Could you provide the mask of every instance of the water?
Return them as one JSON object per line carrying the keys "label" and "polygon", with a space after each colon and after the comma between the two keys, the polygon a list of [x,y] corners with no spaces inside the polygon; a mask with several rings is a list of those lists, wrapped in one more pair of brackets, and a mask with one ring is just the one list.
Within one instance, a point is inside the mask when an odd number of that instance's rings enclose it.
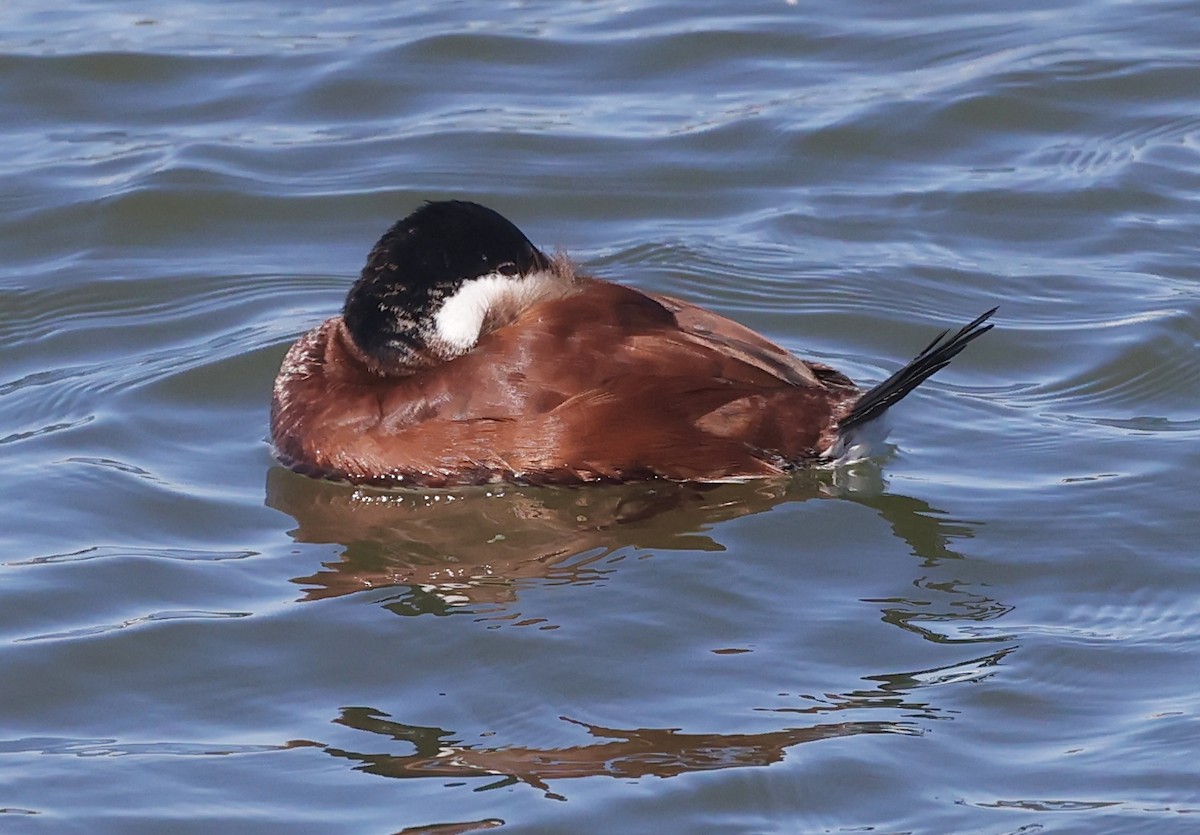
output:
{"label": "water", "polygon": [[[17,833],[266,832],[1186,832],[1200,811],[1200,570],[1195,496],[1199,430],[1200,18],[1188,3],[712,3],[355,4],[71,3],[15,3],[0,11],[0,499],[0,831]],[[757,485],[379,494],[310,481],[274,467],[265,438],[270,385],[288,343],[335,310],[377,234],[423,199],[453,196],[493,204],[546,248],[565,247],[591,272],[704,303],[869,384],[899,366],[939,329],[1000,303],[997,328],[895,411],[894,453],[881,464]]]}

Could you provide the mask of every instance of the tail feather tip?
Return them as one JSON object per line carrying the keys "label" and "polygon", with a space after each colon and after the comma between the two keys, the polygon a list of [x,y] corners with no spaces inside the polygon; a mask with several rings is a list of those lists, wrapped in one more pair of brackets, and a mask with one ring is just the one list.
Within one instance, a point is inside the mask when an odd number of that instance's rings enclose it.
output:
{"label": "tail feather tip", "polygon": [[889,408],[912,391],[934,373],[943,368],[972,341],[992,329],[994,325],[988,321],[998,309],[997,305],[952,334],[949,330],[943,331],[912,360],[902,368],[862,395],[847,415],[839,421],[837,439],[821,457],[843,463],[871,456],[871,448],[880,446],[887,433],[885,422],[879,420]]}

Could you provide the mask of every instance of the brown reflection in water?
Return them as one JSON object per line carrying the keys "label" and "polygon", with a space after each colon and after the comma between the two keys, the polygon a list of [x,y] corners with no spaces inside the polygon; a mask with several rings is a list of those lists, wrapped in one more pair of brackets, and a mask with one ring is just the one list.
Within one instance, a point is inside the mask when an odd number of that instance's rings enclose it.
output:
{"label": "brown reflection in water", "polygon": [[294,582],[306,586],[303,600],[315,600],[372,588],[405,585],[435,590],[441,599],[452,603],[512,602],[516,581],[532,578],[586,581],[596,571],[592,564],[620,548],[717,551],[725,548],[704,532],[714,523],[771,509],[779,503],[837,494],[837,488],[815,473],[784,479],[735,484],[679,484],[666,482],[562,488],[499,486],[448,491],[377,491],[310,479],[273,467],[267,478],[267,504],[294,517],[300,526],[290,533],[299,542],[344,544],[341,560]]}
{"label": "brown reflection in water", "polygon": [[[613,553],[626,548],[664,550],[724,550],[709,532],[719,522],[768,510],[784,502],[841,497],[874,509],[918,559],[910,591],[902,597],[874,600],[883,621],[938,642],[1008,642],[1010,636],[966,634],[966,628],[999,617],[1009,609],[979,592],[979,583],[957,573],[970,562],[951,547],[954,541],[970,538],[977,523],[952,520],[919,499],[883,492],[877,470],[847,489],[828,472],[803,473],[777,481],[713,485],[659,483],[555,489],[505,486],[454,491],[373,491],[309,479],[275,467],[267,477],[267,504],[294,517],[299,525],[291,534],[299,542],[340,544],[340,559],[295,582],[305,587],[303,600],[329,598],[371,588],[402,586],[410,591],[406,612],[443,612],[457,604],[509,604],[524,580],[588,582],[612,570]],[[812,725],[754,734],[685,734],[673,729],[610,729],[564,718],[587,731],[596,741],[564,748],[465,745],[452,731],[393,722],[382,712],[365,708],[344,709],[336,723],[412,747],[403,753],[370,753],[312,741],[295,741],[293,747],[316,747],[366,772],[389,777],[497,778],[482,789],[524,782],[560,799],[547,785],[554,780],[600,775],[629,779],[777,763],[798,743],[863,734],[920,734],[925,721],[954,718],[918,696],[926,686],[987,678],[1014,647],[1000,646],[984,655],[929,670],[859,677],[875,684],[842,694],[794,694],[795,704],[754,710],[804,718]],[[855,712],[880,708],[905,717],[900,721],[826,721]],[[446,825],[475,827],[492,821]]]}
{"label": "brown reflection in water", "polygon": [[402,754],[361,752],[309,740],[292,741],[288,747],[315,747],[336,758],[353,761],[357,770],[385,777],[459,779],[490,777],[499,778],[475,790],[485,790],[524,782],[554,799],[566,799],[549,788],[550,781],[597,776],[634,779],[650,776],[666,778],[693,772],[770,765],[781,761],[789,748],[802,743],[867,734],[922,735],[921,719],[950,719],[954,716],[917,698],[918,691],[950,682],[980,681],[991,675],[1013,648],[1007,647],[973,659],[926,670],[867,677],[880,683],[875,689],[828,695],[798,708],[757,708],[763,712],[821,717],[882,708],[905,716],[902,721],[839,721],[751,734],[686,734],[670,728],[613,729],[561,717],[601,741],[561,748],[534,748],[518,746],[482,747],[465,743],[449,730],[394,722],[382,711],[362,707],[344,708],[334,723],[394,742],[406,743],[410,750]]}
{"label": "brown reflection in water", "polygon": [[474,832],[499,828],[506,824],[502,819],[488,818],[483,820],[452,823],[434,824],[411,827],[407,827],[399,831],[396,835],[463,835]]}
{"label": "brown reflection in water", "polygon": [[782,760],[787,749],[800,743],[863,734],[920,734],[919,728],[911,722],[849,721],[753,734],[684,734],[675,729],[612,729],[560,717],[604,741],[555,749],[540,749],[515,746],[484,748],[461,744],[452,733],[439,728],[408,725],[390,721],[384,713],[366,708],[347,708],[336,723],[410,744],[412,752],[400,755],[355,752],[310,741],[293,741],[292,747],[315,746],[335,757],[356,761],[358,771],[395,778],[470,778],[489,776],[500,778],[479,790],[523,783],[539,788],[550,798],[566,799],[550,790],[547,781],[604,775],[617,778],[670,777],[686,773],[749,766],[767,766]]}
{"label": "brown reflection in water", "polygon": [[[310,479],[276,466],[267,472],[266,504],[295,518],[299,526],[290,533],[299,542],[343,545],[339,560],[293,582],[305,587],[301,600],[318,600],[374,588],[401,587],[406,593],[385,605],[398,614],[445,613],[466,603],[504,608],[515,601],[521,582],[532,579],[576,583],[593,582],[613,570],[613,553],[621,549],[719,551],[725,547],[707,533],[716,523],[769,510],[782,503],[841,497],[874,509],[920,560],[921,575],[912,580],[916,594],[864,601],[878,604],[884,621],[938,643],[1008,640],[1010,636],[984,632],[979,623],[1000,618],[1012,608],[979,593],[975,583],[953,575],[964,557],[950,547],[953,541],[970,538],[977,523],[952,520],[920,499],[884,492],[878,469],[868,466],[852,473],[809,470],[784,479],[722,484],[682,484],[659,482],[567,488],[541,488],[504,485],[456,490],[384,491]],[[491,619],[519,618],[513,613]]]}

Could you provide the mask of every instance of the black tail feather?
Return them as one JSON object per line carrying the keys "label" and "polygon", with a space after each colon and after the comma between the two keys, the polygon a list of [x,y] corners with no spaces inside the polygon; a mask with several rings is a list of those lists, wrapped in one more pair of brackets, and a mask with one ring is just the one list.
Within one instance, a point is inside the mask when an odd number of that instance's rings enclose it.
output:
{"label": "black tail feather", "polygon": [[848,414],[838,424],[839,433],[843,435],[848,431],[880,416],[889,408],[908,394],[930,376],[947,365],[966,345],[993,328],[992,324],[983,324],[999,309],[994,307],[950,336],[948,330],[942,332],[908,364],[879,384],[862,395]]}

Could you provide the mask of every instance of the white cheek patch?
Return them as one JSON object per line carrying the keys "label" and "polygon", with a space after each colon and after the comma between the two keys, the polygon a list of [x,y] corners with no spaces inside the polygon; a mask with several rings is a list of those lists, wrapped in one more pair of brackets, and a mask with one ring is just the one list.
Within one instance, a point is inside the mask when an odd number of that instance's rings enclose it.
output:
{"label": "white cheek patch", "polygon": [[469,280],[455,293],[447,298],[434,315],[434,337],[452,355],[463,354],[476,344],[488,314],[500,305],[519,310],[560,292],[561,281],[549,272],[538,272],[522,277],[493,273]]}

